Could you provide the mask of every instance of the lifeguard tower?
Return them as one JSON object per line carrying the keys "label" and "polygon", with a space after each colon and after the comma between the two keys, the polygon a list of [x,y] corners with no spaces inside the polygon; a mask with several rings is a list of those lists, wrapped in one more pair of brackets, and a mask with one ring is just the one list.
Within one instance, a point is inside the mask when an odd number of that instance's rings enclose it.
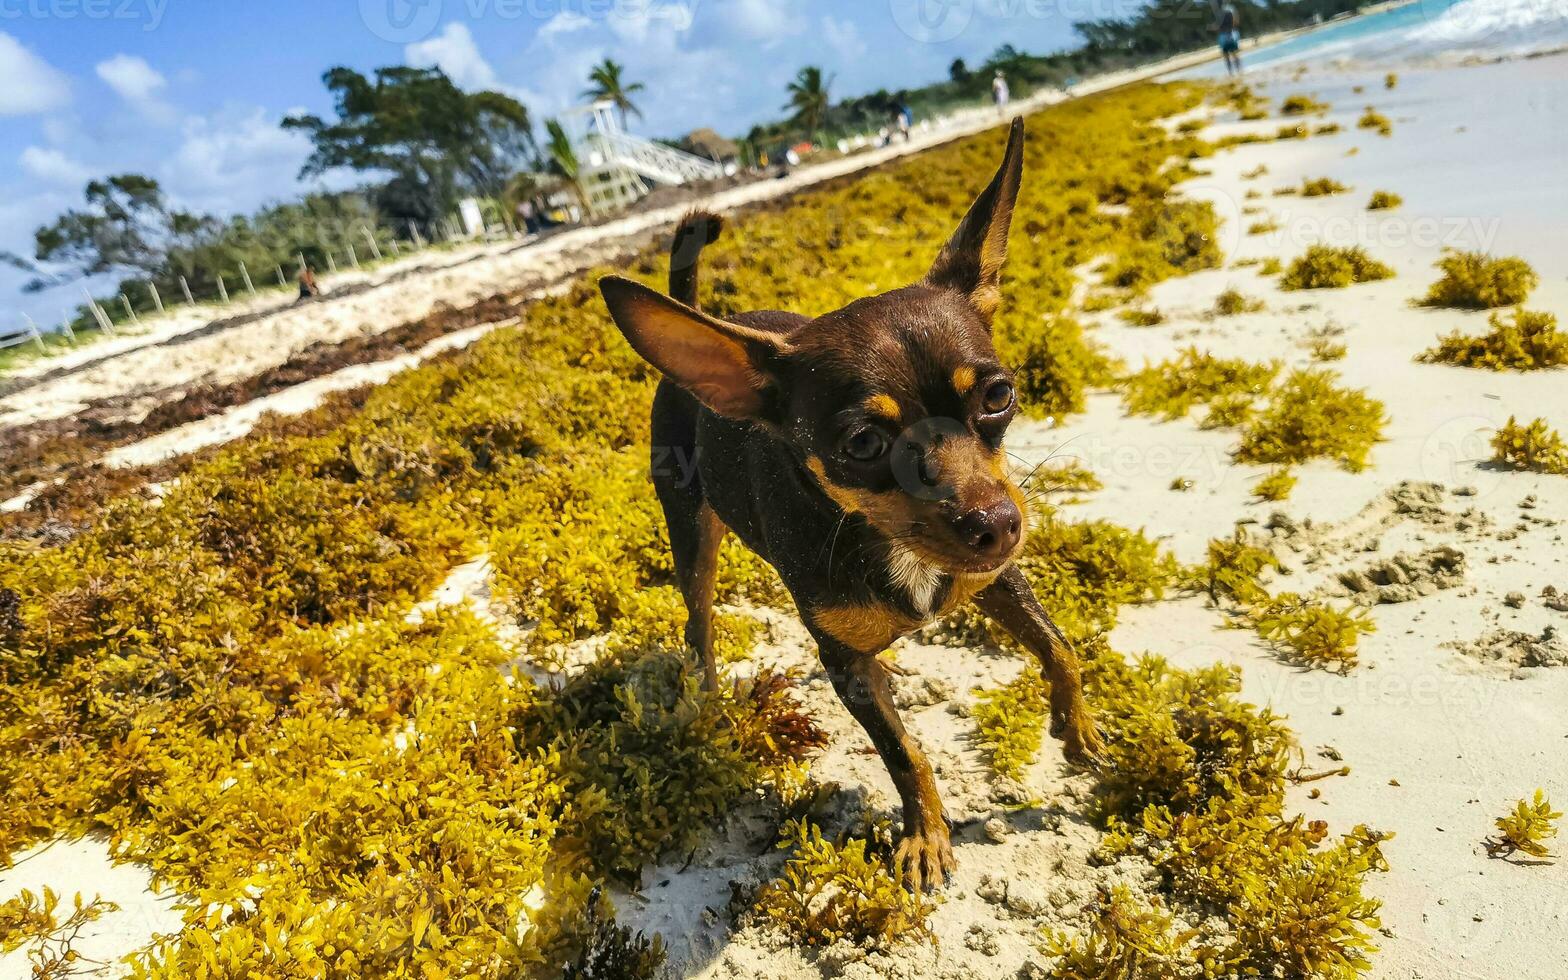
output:
{"label": "lifeguard tower", "polygon": [[614,102],[599,99],[590,105],[570,110],[563,115],[562,121],[577,151],[581,169],[579,177],[591,209],[597,212],[612,211],[632,204],[658,185],[676,185],[698,180],[708,180],[724,176],[720,165],[685,152],[629,134],[622,127]]}

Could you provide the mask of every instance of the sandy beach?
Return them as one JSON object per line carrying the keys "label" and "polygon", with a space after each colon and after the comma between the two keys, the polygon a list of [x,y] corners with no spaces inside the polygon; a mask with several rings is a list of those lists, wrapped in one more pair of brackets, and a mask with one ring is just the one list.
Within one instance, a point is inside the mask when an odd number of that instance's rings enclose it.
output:
{"label": "sandy beach", "polygon": [[[1338,833],[1362,823],[1397,834],[1386,846],[1392,871],[1372,878],[1369,890],[1384,901],[1382,947],[1370,976],[1392,980],[1553,980],[1568,957],[1568,864],[1518,865],[1489,859],[1482,844],[1496,816],[1535,788],[1568,792],[1568,670],[1489,664],[1452,648],[1498,628],[1529,634],[1568,630],[1568,615],[1543,603],[1542,588],[1568,584],[1568,483],[1559,477],[1501,472],[1487,466],[1489,434],[1511,415],[1568,419],[1568,390],[1559,371],[1504,374],[1416,363],[1414,357],[1447,331],[1479,331],[1486,314],[1416,308],[1445,246],[1524,255],[1543,275],[1530,307],[1568,311],[1568,264],[1548,243],[1568,216],[1563,189],[1519,173],[1545,174],[1560,161],[1562,58],[1405,73],[1392,92],[1372,70],[1255,72],[1248,81],[1276,99],[1302,91],[1334,106],[1320,121],[1341,123],[1339,135],[1240,147],[1201,162],[1213,172],[1182,188],[1226,213],[1228,267],[1162,282],[1148,299],[1168,321],[1143,329],[1102,313],[1094,336],[1131,365],[1161,360],[1192,344],[1218,355],[1310,366],[1302,341],[1316,328],[1341,327],[1347,357],[1328,366],[1387,405],[1390,423],[1367,471],[1351,475],[1326,462],[1306,465],[1289,502],[1261,503],[1249,489],[1269,468],[1235,464],[1233,434],[1126,414],[1119,395],[1104,392],[1067,424],[1015,426],[1008,443],[1022,463],[1077,458],[1106,484],[1067,512],[1141,526],[1186,561],[1200,561],[1209,539],[1227,536],[1238,519],[1264,525],[1276,511],[1301,531],[1280,537],[1292,591],[1342,595],[1338,573],[1446,543],[1465,552],[1464,583],[1412,601],[1373,606],[1377,631],[1364,645],[1363,665],[1346,677],[1289,665],[1198,597],[1131,607],[1110,639],[1120,652],[1159,652],[1184,667],[1236,664],[1247,699],[1284,715],[1299,737],[1308,770],[1349,765],[1350,775],[1297,786],[1291,802]],[[995,840],[976,824],[956,846],[961,868],[950,899],[933,916],[942,950],[852,961],[844,976],[1006,976],[1031,960],[1031,942],[1052,906],[1112,882],[1082,860],[1093,844],[1071,820],[1072,803]],[[661,867],[649,878],[671,880],[632,905],[638,925],[680,934],[672,948],[688,957],[678,975],[816,977],[822,967],[752,931],[726,937],[691,921],[690,904],[722,905],[731,877],[763,874],[754,862],[715,861],[714,867],[680,873]],[[941,649],[906,642],[898,656],[947,695],[913,716],[923,743],[944,754],[936,764],[957,821],[982,822],[997,812],[970,753],[948,752],[970,688],[1004,682],[1018,666],[1002,657],[958,664]],[[1294,256],[1315,242],[1361,245],[1396,268],[1396,278],[1346,289],[1285,292],[1240,259]],[[818,771],[888,797],[892,789],[878,768],[830,748]],[[1027,784],[1049,801],[1078,793],[1049,742]],[[1353,187],[1345,194],[1310,199],[1270,196],[1270,190],[1327,174]],[[1264,310],[1216,320],[1209,311],[1228,287],[1265,301]],[[1283,226],[1276,234],[1248,236],[1240,209],[1258,203]],[[1396,498],[1412,485],[1429,494],[1445,517],[1404,513]],[[1354,127],[1368,102],[1396,120],[1390,139]],[[1366,196],[1379,187],[1403,194],[1406,204],[1391,215],[1365,212]],[[825,691],[810,706],[851,736],[853,724]],[[1216,123],[1206,136],[1277,129],[1277,121]],[[1504,602],[1512,592],[1528,597],[1517,609]],[[1170,489],[1178,477],[1193,483],[1184,494]],[[1511,152],[1495,152],[1507,133]]]}
{"label": "sandy beach", "polygon": [[[1529,307],[1568,313],[1568,256],[1554,246],[1568,217],[1568,190],[1543,176],[1561,164],[1565,59],[1558,57],[1443,70],[1404,71],[1396,90],[1383,91],[1380,71],[1312,71],[1296,81],[1284,70],[1264,77],[1273,97],[1304,91],[1335,106],[1323,119],[1345,127],[1338,135],[1236,149],[1205,162],[1214,172],[1188,188],[1224,210],[1257,203],[1283,227],[1278,232],[1226,242],[1233,266],[1160,284],[1150,302],[1175,316],[1164,326],[1139,330],[1107,316],[1098,336],[1130,362],[1159,361],[1189,343],[1229,356],[1307,365],[1302,339],[1316,327],[1339,326],[1348,356],[1328,366],[1387,405],[1390,422],[1366,472],[1352,475],[1327,464],[1306,465],[1288,503],[1258,503],[1249,490],[1265,469],[1234,465],[1225,434],[1124,415],[1115,396],[1098,395],[1085,416],[1031,437],[1036,449],[1085,456],[1107,487],[1082,505],[1085,512],[1126,521],[1134,513],[1186,560],[1197,560],[1206,539],[1225,535],[1238,517],[1266,522],[1275,510],[1325,536],[1289,558],[1293,591],[1333,586],[1336,572],[1448,541],[1453,535],[1409,518],[1390,520],[1382,496],[1403,482],[1437,484],[1445,510],[1484,514],[1491,529],[1457,545],[1466,555],[1465,584],[1416,601],[1376,606],[1363,669],[1345,678],[1284,666],[1196,599],[1132,609],[1112,638],[1118,650],[1159,649],[1186,667],[1218,660],[1240,665],[1247,697],[1286,715],[1311,758],[1320,745],[1338,749],[1352,774],[1298,788],[1295,801],[1310,818],[1326,819],[1339,831],[1362,822],[1398,833],[1386,848],[1393,871],[1373,878],[1387,933],[1373,976],[1395,978],[1557,977],[1568,957],[1568,865],[1518,867],[1489,859],[1480,844],[1498,814],[1537,787],[1568,793],[1568,673],[1550,669],[1508,670],[1450,650],[1498,627],[1530,634],[1568,630],[1568,616],[1543,604],[1541,592],[1568,579],[1562,522],[1568,521],[1568,483],[1559,477],[1501,472],[1488,466],[1490,434],[1510,416],[1568,420],[1568,387],[1559,371],[1501,373],[1415,363],[1414,356],[1454,329],[1482,333],[1486,314],[1415,308],[1444,246],[1524,256],[1542,275]],[[1316,241],[1361,245],[1396,269],[1395,279],[1338,290],[1283,292],[1235,259],[1294,255]],[[1202,313],[1230,286],[1266,301],[1266,310],[1205,324]],[[1340,196],[1273,198],[1269,191],[1330,175],[1353,188]],[[1395,121],[1387,139],[1354,128],[1355,118],[1369,102]],[[1391,214],[1363,210],[1373,189],[1394,190],[1406,203]],[[1178,475],[1194,481],[1187,496],[1167,489]],[[1216,126],[1215,137],[1247,127],[1237,123]],[[1262,164],[1269,172],[1251,181],[1240,177]],[[1517,609],[1504,603],[1510,592],[1527,597]],[[1264,198],[1246,201],[1248,187],[1261,187]]]}
{"label": "sandy beach", "polygon": [[[1560,980],[1568,959],[1568,863],[1492,860],[1483,845],[1496,817],[1541,786],[1559,806],[1568,798],[1568,665],[1531,667],[1491,657],[1494,630],[1544,637],[1568,635],[1568,613],[1547,601],[1547,586],[1568,594],[1568,477],[1503,471],[1489,464],[1491,433],[1512,415],[1568,428],[1565,370],[1494,372],[1416,362],[1416,356],[1451,331],[1482,332],[1487,313],[1416,307],[1446,247],[1522,256],[1541,274],[1528,306],[1568,318],[1568,183],[1568,55],[1400,70],[1397,88],[1384,88],[1384,64],[1279,65],[1249,71],[1247,83],[1276,101],[1301,92],[1331,106],[1311,124],[1339,123],[1336,134],[1244,145],[1193,162],[1205,172],[1179,188],[1219,212],[1225,266],[1159,283],[1138,304],[1165,314],[1159,326],[1132,327],[1111,310],[1081,315],[1093,339],[1134,369],[1195,346],[1216,355],[1315,367],[1308,341],[1330,333],[1347,352],[1325,366],[1384,405],[1389,420],[1362,473],[1318,461],[1294,468],[1299,482],[1286,502],[1260,502],[1251,488],[1270,468],[1235,462],[1236,432],[1128,414],[1119,392],[1095,392],[1085,412],[1064,422],[1018,421],[1007,438],[1020,471],[1043,461],[1077,460],[1105,485],[1065,506],[1070,519],[1102,517],[1143,530],[1187,563],[1241,522],[1269,536],[1288,573],[1275,586],[1353,601],[1342,574],[1441,547],[1461,552],[1462,574],[1368,608],[1378,630],[1362,642],[1360,667],[1343,675],[1291,665],[1196,595],[1125,608],[1110,642],[1126,655],[1155,650],[1179,666],[1236,665],[1247,700],[1283,715],[1299,739],[1306,770],[1350,769],[1292,789],[1292,808],[1342,834],[1361,823],[1396,835],[1384,845],[1391,870],[1370,877],[1368,891],[1383,902],[1376,980]],[[1012,680],[1023,664],[995,650],[965,651],[906,639],[897,646],[899,704],[932,758],[950,813],[960,870],[931,919],[938,941],[874,954],[840,947],[810,956],[754,922],[734,929],[725,912],[736,884],[753,887],[779,870],[760,816],[742,808],[697,853],[645,870],[641,891],[615,895],[622,923],[665,937],[669,977],[851,978],[1040,976],[1038,939],[1105,887],[1152,888],[1153,867],[1094,860],[1099,834],[1087,817],[1091,778],[1071,773],[1050,738],[1019,788],[995,781],[969,731],[974,689]],[[351,296],[269,314],[240,329],[168,345],[196,323],[172,323],[150,341],[97,350],[102,359],[0,399],[0,426],[71,414],[96,398],[143,393],[150,407],[176,389],[256,374],[307,343],[351,335],[511,289],[526,277],[540,291],[663,230],[685,204],[523,247],[477,247],[430,274],[386,279]],[[37,847],[0,874],[0,899],[46,886],[99,892],[122,907],[83,930],[77,949],[108,962],[181,925],[171,895],[154,893],[142,869],[113,865],[102,842],[91,838]],[[792,614],[745,608],[764,622],[765,640],[737,674],[773,667],[801,672],[800,701],[830,736],[811,771],[872,809],[897,809],[892,783],[814,661],[808,636]],[[110,465],[140,464],[241,437],[267,409],[296,414],[344,386],[378,382],[446,348],[470,343],[495,325],[479,325],[392,360],[357,366],[116,451]],[[1395,270],[1394,278],[1340,289],[1284,291],[1251,260],[1291,259],[1315,243],[1361,246]],[[988,112],[895,146],[720,194],[711,206],[730,209],[918,151],[994,123]],[[476,560],[457,570],[432,603],[470,603],[494,622],[505,622]],[[1204,138],[1276,131],[1280,116],[1247,123],[1209,106]],[[1194,70],[1209,54],[1086,84],[1084,92],[1150,75]],[[1262,301],[1262,309],[1217,318],[1214,299],[1230,288]],[[1311,198],[1273,193],[1324,176],[1350,185],[1344,193]],[[1369,104],[1393,121],[1386,138],[1355,124]],[[0,980],[30,976],[24,955],[0,953]],[[1404,197],[1392,212],[1365,209],[1374,189]],[[1247,235],[1247,225],[1268,217],[1278,230]]]}

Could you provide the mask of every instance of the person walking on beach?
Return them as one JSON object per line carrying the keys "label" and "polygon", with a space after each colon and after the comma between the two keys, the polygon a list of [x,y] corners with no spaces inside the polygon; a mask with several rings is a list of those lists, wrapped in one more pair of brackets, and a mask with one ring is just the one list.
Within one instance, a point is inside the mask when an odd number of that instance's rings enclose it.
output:
{"label": "person walking on beach", "polygon": [[309,265],[305,264],[301,266],[298,276],[299,295],[298,299],[303,300],[315,297],[320,295],[320,289],[313,270]]}
{"label": "person walking on beach", "polygon": [[1005,115],[1007,105],[1010,95],[1008,84],[1003,71],[997,70],[993,79],[992,88],[993,100],[1000,115]]}
{"label": "person walking on beach", "polygon": [[1227,2],[1218,12],[1217,26],[1219,47],[1225,62],[1228,75],[1239,75],[1243,71],[1239,51],[1239,14],[1234,6]]}

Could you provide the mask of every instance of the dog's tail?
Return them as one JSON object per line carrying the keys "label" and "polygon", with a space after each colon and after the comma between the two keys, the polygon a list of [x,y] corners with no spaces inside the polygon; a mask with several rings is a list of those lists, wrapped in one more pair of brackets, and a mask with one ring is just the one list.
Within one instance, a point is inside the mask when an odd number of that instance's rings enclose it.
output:
{"label": "dog's tail", "polygon": [[677,226],[671,245],[669,283],[669,293],[672,298],[692,308],[698,308],[698,260],[702,249],[717,240],[723,228],[723,220],[717,215],[707,211],[695,210],[684,217]]}

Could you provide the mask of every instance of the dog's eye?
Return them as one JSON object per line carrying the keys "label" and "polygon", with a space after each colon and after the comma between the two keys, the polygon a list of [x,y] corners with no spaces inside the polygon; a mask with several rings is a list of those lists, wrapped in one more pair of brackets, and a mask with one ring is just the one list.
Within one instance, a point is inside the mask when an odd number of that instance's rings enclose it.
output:
{"label": "dog's eye", "polygon": [[843,445],[843,452],[850,458],[859,462],[869,462],[881,457],[888,447],[888,441],[881,432],[873,428],[864,428],[855,431],[846,438]]}
{"label": "dog's eye", "polygon": [[1005,380],[998,380],[991,383],[985,390],[982,397],[982,410],[989,415],[995,415],[1003,413],[1012,406],[1015,396],[1015,392],[1012,384]]}

